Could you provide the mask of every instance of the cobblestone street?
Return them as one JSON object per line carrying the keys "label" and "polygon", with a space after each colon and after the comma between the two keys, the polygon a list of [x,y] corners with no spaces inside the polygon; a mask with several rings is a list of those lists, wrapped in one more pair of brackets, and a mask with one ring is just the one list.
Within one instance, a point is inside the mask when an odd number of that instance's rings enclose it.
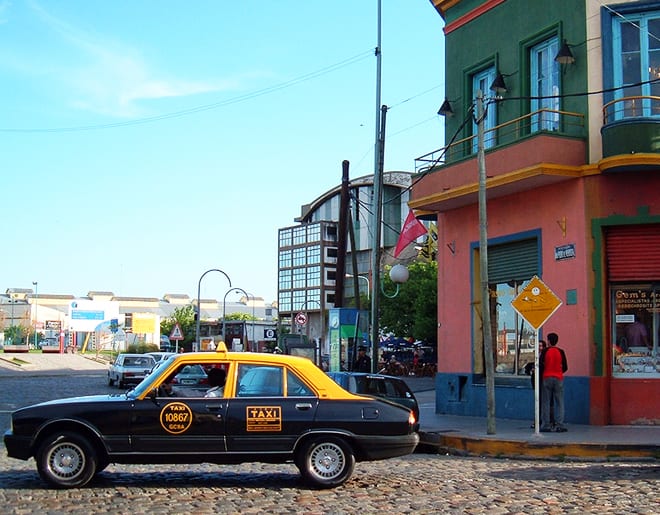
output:
{"label": "cobblestone street", "polygon": [[[415,454],[404,458],[357,464],[353,477],[344,486],[331,490],[311,490],[300,482],[297,469],[292,465],[247,464],[232,466],[202,465],[111,465],[86,488],[60,491],[48,489],[38,476],[33,460],[26,462],[7,458],[3,449],[0,459],[0,502],[5,513],[24,514],[37,512],[53,514],[68,513],[198,513],[378,513],[660,513],[660,466],[655,462],[568,462],[471,458],[429,454]],[[89,373],[72,377],[38,376],[34,377],[0,378],[0,421],[3,431],[8,427],[10,411],[17,407],[42,400],[75,394],[116,393],[118,389],[108,387],[106,375]]]}

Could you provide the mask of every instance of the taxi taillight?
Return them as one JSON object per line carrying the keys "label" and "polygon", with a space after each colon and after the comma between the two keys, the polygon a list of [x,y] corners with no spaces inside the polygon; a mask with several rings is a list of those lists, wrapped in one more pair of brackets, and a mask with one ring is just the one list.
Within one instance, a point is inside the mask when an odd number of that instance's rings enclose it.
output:
{"label": "taxi taillight", "polygon": [[414,426],[416,423],[416,419],[414,414],[411,410],[410,412],[408,421],[411,426]]}

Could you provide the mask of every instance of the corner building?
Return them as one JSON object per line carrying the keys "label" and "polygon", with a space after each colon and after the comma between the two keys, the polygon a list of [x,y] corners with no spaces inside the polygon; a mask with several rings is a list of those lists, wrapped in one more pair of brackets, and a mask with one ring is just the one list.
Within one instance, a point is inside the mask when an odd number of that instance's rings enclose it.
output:
{"label": "corner building", "polygon": [[[533,419],[535,394],[523,367],[534,358],[534,330],[511,308],[511,302],[536,274],[562,301],[562,305],[539,329],[539,339],[555,331],[570,363],[564,383],[567,423],[598,424],[660,424],[660,1],[606,2],[591,0],[430,0],[445,24],[446,99],[441,110],[445,117],[445,146],[417,158],[410,203],[418,217],[438,222],[438,364],[436,409],[439,413],[486,416],[486,404],[480,275],[479,171],[478,160],[479,141],[483,144],[485,161],[490,310],[496,371],[496,417]],[[483,94],[484,117],[476,116],[479,92]]]}

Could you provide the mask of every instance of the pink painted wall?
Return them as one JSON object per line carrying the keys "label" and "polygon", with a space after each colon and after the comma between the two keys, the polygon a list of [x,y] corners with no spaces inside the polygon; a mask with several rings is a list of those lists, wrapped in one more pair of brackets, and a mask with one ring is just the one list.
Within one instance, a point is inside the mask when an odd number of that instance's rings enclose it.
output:
{"label": "pink painted wall", "polygon": [[[559,345],[566,350],[569,361],[569,375],[590,376],[590,330],[588,317],[591,291],[590,282],[590,231],[585,220],[584,203],[584,180],[577,179],[490,201],[487,203],[489,240],[522,232],[541,229],[542,265],[541,278],[564,303],[542,328],[542,333],[557,332],[560,337]],[[440,372],[472,373],[472,334],[471,279],[478,284],[479,276],[471,278],[470,243],[479,240],[478,206],[474,205],[439,215],[438,266],[438,320],[441,325],[438,331],[439,353],[438,368]],[[576,258],[558,262],[554,258],[554,248],[569,243],[575,244]],[[569,306],[565,304],[567,290],[577,290],[577,304]],[[565,237],[558,222],[567,219]],[[455,255],[446,245],[456,241]]]}

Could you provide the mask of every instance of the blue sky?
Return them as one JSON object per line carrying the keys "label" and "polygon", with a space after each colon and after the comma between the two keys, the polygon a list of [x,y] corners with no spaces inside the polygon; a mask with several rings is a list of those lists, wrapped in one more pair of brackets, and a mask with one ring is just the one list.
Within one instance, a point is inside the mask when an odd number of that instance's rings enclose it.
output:
{"label": "blue sky", "polygon": [[[0,104],[0,153],[3,236],[0,288],[30,288],[37,280],[39,293],[86,295],[88,291],[111,291],[120,296],[161,297],[168,292],[196,296],[199,277],[210,268],[222,269],[234,285],[269,302],[277,299],[277,229],[294,224],[301,207],[341,182],[341,161],[350,160],[350,178],[373,174],[376,104],[377,0],[179,1],[170,0],[60,1],[0,0],[0,72],[3,100]],[[413,170],[414,158],[443,146],[443,122],[436,114],[444,96],[442,20],[428,0],[382,0],[382,104],[388,105],[384,170]],[[229,288],[226,278],[213,272],[202,280],[201,297],[222,299]]]}

